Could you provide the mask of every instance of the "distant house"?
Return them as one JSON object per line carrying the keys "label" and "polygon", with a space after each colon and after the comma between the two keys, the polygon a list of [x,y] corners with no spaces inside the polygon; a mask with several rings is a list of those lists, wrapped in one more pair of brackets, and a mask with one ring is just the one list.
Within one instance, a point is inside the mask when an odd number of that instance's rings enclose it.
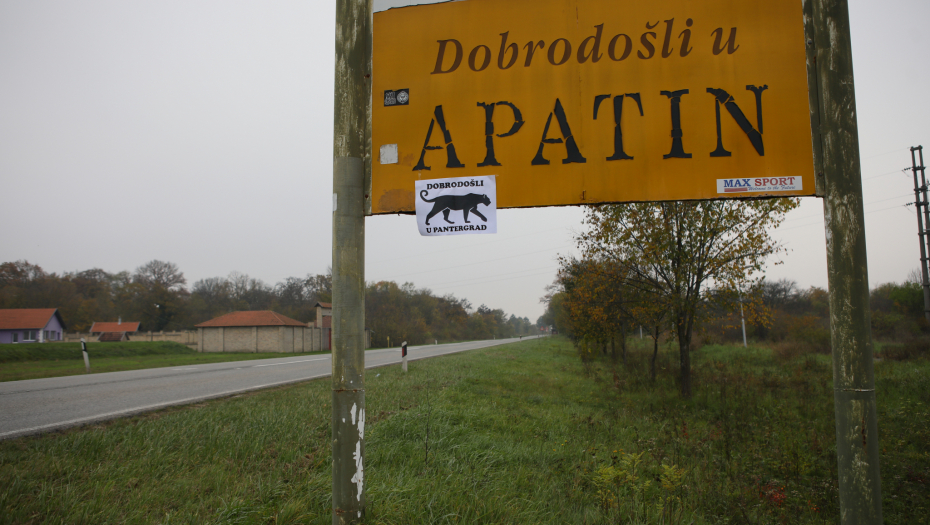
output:
{"label": "distant house", "polygon": [[316,318],[314,322],[314,326],[320,328],[331,328],[332,324],[332,303],[327,303],[319,302],[315,304],[316,310]]}
{"label": "distant house", "polygon": [[300,352],[320,350],[320,334],[307,333],[314,331],[307,324],[287,317],[272,311],[240,311],[230,313],[206,322],[196,325],[198,332],[198,351],[203,352]]}
{"label": "distant house", "polygon": [[90,331],[92,336],[99,336],[97,341],[104,342],[129,341],[129,334],[138,332],[140,322],[122,322],[121,319],[116,322],[95,322],[92,326]]}
{"label": "distant house", "polygon": [[27,343],[53,341],[60,341],[66,327],[56,307],[48,309],[0,309],[0,343]]}

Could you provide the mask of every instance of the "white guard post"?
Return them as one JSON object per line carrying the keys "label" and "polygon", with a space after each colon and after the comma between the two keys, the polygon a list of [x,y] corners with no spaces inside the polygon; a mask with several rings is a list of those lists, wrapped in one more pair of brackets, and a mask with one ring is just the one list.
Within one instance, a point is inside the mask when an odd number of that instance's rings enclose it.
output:
{"label": "white guard post", "polygon": [[81,345],[83,357],[85,364],[86,373],[90,374],[89,356],[87,352],[85,339],[81,337]]}
{"label": "white guard post", "polygon": [[407,343],[408,342],[404,341],[401,348],[402,350],[402,369],[405,374],[408,370],[407,357]]}

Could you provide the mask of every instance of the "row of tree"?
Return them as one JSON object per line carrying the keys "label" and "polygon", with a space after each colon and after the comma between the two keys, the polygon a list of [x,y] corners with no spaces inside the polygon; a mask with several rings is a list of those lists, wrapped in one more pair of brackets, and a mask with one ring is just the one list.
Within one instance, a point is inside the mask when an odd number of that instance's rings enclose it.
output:
{"label": "row of tree", "polygon": [[[679,346],[681,395],[691,395],[690,352],[704,342],[742,342],[741,317],[745,317],[748,339],[786,344],[798,351],[830,352],[829,292],[821,288],[800,289],[793,280],[764,280],[763,264],[783,250],[770,234],[799,202],[795,198],[758,201],[710,201],[590,206],[585,217],[586,231],[576,237],[582,257],[563,259],[556,279],[542,300],[548,307],[539,324],[550,325],[572,338],[583,360],[602,353],[615,361],[625,360],[627,334],[641,327],[653,340],[652,379],[660,340],[674,340]],[[924,313],[923,293],[918,272],[913,272],[903,284],[889,283],[876,286],[870,294],[873,338],[884,341],[909,341],[930,332]]]}
{"label": "row of tree", "polygon": [[616,360],[625,357],[626,331],[633,326],[644,326],[654,339],[654,364],[660,336],[665,332],[678,342],[680,367],[679,383],[682,396],[689,397],[692,391],[690,357],[694,332],[708,315],[716,311],[730,311],[742,304],[752,318],[759,318],[761,310],[758,291],[763,283],[762,272],[765,260],[783,250],[770,234],[799,203],[796,198],[746,201],[701,201],[589,206],[585,218],[586,230],[575,238],[582,257],[563,259],[555,282],[543,300],[549,306],[541,322],[555,325],[558,330],[572,337],[583,359],[598,351],[608,353]]}
{"label": "row of tree", "polygon": [[[807,344],[817,351],[830,352],[829,314],[829,295],[827,290],[819,287],[800,289],[794,280],[783,279],[776,281],[763,283],[760,300],[764,308],[764,322],[751,322],[748,328],[749,337],[761,341],[793,341]],[[924,336],[930,329],[925,317],[923,295],[919,274],[912,272],[903,283],[884,283],[873,288],[870,293],[872,339],[887,342],[903,342]],[[733,340],[737,333],[730,322],[729,330],[722,330],[719,335],[724,339]]]}
{"label": "row of tree", "polygon": [[[309,274],[305,277],[290,277],[273,286],[242,273],[234,272],[226,277],[216,277],[198,280],[188,290],[185,276],[175,263],[153,260],[130,272],[111,273],[98,269],[59,274],[46,272],[40,267],[25,261],[0,263],[0,308],[58,308],[70,331],[88,331],[95,321],[140,321],[142,331],[180,330],[191,329],[194,325],[233,311],[252,310],[272,310],[304,322],[315,321],[315,304],[332,302],[332,274]],[[402,285],[388,281],[368,284],[366,304],[367,325],[374,333],[374,345],[386,345],[388,336],[396,343],[406,340],[413,345],[425,342],[509,337],[537,332],[527,319],[505,314],[503,310],[493,310],[483,305],[474,310],[467,300],[448,295],[439,298],[427,289],[416,289],[410,282]]]}
{"label": "row of tree", "polygon": [[471,304],[465,299],[456,298],[452,295],[436,296],[428,289],[417,289],[410,283],[399,285],[391,280],[368,284],[366,295],[366,324],[372,331],[372,346],[386,346],[390,340],[395,344],[406,341],[410,344],[420,344],[444,341],[478,340],[511,337],[538,333],[538,328],[525,317],[508,316],[502,309],[491,309],[484,304],[473,310]]}

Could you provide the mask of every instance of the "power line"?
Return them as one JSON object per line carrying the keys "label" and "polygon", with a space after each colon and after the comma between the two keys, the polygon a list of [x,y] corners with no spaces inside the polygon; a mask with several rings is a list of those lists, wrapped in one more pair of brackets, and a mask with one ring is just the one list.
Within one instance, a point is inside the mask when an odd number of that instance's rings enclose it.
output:
{"label": "power line", "polygon": [[[822,225],[822,222],[818,221],[819,222],[814,222],[790,227],[786,228],[779,228],[778,231],[783,231],[816,225]],[[893,209],[907,209],[902,205],[898,205],[894,206],[876,210],[869,211],[864,213],[864,215],[885,211]]]}
{"label": "power line", "polygon": [[903,149],[897,149],[888,151],[881,153],[876,154],[868,157],[863,157],[859,160],[867,160],[878,157],[886,155],[893,153],[901,153],[905,152],[909,153],[910,151],[908,147]]}
{"label": "power line", "polygon": [[900,169],[902,170],[896,170],[889,172],[877,175],[871,176],[867,178],[864,178],[861,180],[866,181],[871,180],[877,178],[882,177],[893,174],[901,173],[906,175],[906,170],[904,169]]}
{"label": "power line", "polygon": [[[908,197],[912,196],[912,193],[908,193],[906,194],[876,201],[864,202],[862,206],[866,206],[883,202],[904,197]],[[784,222],[806,219],[816,217],[822,217],[822,214],[814,214],[810,215],[806,215],[798,217],[794,217],[786,218]]]}

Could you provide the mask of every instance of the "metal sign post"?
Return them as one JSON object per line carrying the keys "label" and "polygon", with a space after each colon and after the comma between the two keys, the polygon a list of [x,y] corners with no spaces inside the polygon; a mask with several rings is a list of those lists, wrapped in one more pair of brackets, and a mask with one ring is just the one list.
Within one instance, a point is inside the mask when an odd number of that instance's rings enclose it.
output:
{"label": "metal sign post", "polygon": [[364,358],[364,225],[366,190],[370,180],[370,140],[372,0],[336,0],[334,115],[333,218],[332,416],[333,468],[333,525],[363,522],[365,511],[364,470],[364,425],[365,421]]}

